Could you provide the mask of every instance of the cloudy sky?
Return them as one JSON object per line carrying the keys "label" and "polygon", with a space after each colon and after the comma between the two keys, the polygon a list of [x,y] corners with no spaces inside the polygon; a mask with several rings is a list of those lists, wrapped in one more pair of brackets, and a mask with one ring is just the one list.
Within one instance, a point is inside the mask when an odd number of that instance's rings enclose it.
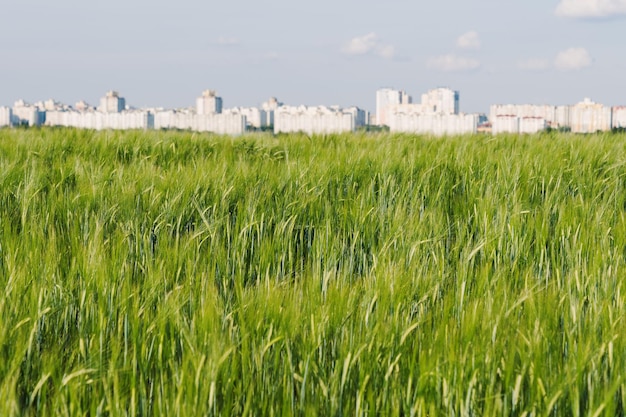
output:
{"label": "cloudy sky", "polygon": [[461,111],[486,113],[491,103],[571,104],[587,96],[609,105],[626,104],[626,0],[384,0],[323,0],[311,1],[275,0],[256,1],[248,0],[209,1],[187,0],[109,0],[103,3],[80,0],[17,0],[4,3],[0,12],[0,105],[9,105],[20,97],[30,101],[52,98],[71,104],[82,99],[94,104],[108,89],[117,89],[132,106],[190,106],[203,89],[215,89],[223,97],[225,106],[255,106],[274,95],[287,104],[321,104],[356,105],[374,111],[376,88],[385,87],[404,89],[415,97],[432,87],[448,86],[461,92]]}

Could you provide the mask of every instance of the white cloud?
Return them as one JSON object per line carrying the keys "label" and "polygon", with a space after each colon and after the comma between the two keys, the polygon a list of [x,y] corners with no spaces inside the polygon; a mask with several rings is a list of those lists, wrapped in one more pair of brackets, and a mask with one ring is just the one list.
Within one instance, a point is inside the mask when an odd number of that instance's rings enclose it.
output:
{"label": "white cloud", "polygon": [[353,38],[343,47],[342,51],[349,55],[365,55],[372,54],[387,59],[393,58],[395,54],[395,49],[393,45],[383,43],[376,33],[372,32],[363,36]]}
{"label": "white cloud", "polygon": [[549,60],[540,58],[534,58],[518,61],[518,68],[529,71],[540,71],[550,69],[556,69],[562,71],[578,70],[593,65],[593,60],[588,51],[584,48],[569,48],[569,49],[559,52],[553,60]]}
{"label": "white cloud", "polygon": [[480,67],[480,62],[475,59],[463,57],[451,54],[430,58],[427,63],[428,67],[430,68],[448,72],[456,72],[469,71],[477,69]]}
{"label": "white cloud", "polygon": [[532,59],[523,60],[518,63],[518,66],[520,69],[532,71],[538,71],[545,70],[551,67],[550,61],[544,59],[530,58]]}
{"label": "white cloud", "polygon": [[345,46],[343,50],[346,53],[352,55],[360,55],[369,53],[375,49],[378,41],[378,36],[373,32],[366,35],[360,37],[356,37],[351,40]]}
{"label": "white cloud", "polygon": [[387,59],[391,59],[393,58],[395,54],[395,50],[394,46],[390,45],[380,45],[379,47],[378,45],[376,52],[379,56]]}
{"label": "white cloud", "polygon": [[554,66],[558,69],[564,71],[581,69],[592,65],[592,57],[586,49],[582,48],[570,48],[559,53],[554,60]]}
{"label": "white cloud", "polygon": [[457,40],[457,47],[464,49],[479,49],[481,45],[479,34],[475,31],[470,31],[460,36]]}
{"label": "white cloud", "polygon": [[557,7],[555,12],[557,16],[576,18],[603,18],[621,15],[626,15],[626,0],[561,0]]}

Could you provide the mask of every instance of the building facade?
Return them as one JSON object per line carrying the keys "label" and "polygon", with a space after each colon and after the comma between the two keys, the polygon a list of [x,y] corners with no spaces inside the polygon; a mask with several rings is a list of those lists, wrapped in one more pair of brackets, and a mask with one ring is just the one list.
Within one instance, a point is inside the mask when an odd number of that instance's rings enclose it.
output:
{"label": "building facade", "polygon": [[391,115],[390,120],[390,131],[420,134],[428,134],[438,136],[445,136],[469,134],[473,134],[477,132],[479,116],[472,114],[456,114],[434,113],[406,113],[396,112]]}
{"label": "building facade", "polygon": [[261,108],[266,112],[267,116],[267,120],[268,126],[274,126],[274,114],[275,110],[283,105],[283,103],[278,101],[278,99],[274,97],[270,97],[268,101],[263,103]]}
{"label": "building facade", "polygon": [[448,88],[438,88],[429,91],[421,96],[421,104],[403,103],[388,106],[388,124],[392,132],[401,132],[436,135],[435,136],[469,134],[476,133],[481,119],[480,115],[474,114],[462,114],[459,110],[459,92]]}
{"label": "building facade", "polygon": [[189,130],[199,132],[209,132],[224,135],[241,135],[246,132],[246,117],[241,114],[199,114],[189,111],[166,110],[157,112],[154,116],[154,129],[170,129]]}
{"label": "building facade", "polygon": [[616,107],[612,107],[612,128],[626,128],[626,106],[620,106]]}
{"label": "building facade", "polygon": [[611,108],[595,102],[588,98],[575,105],[570,107],[570,121],[571,131],[575,133],[594,133],[598,131],[607,131],[611,129],[612,125],[612,113]]}
{"label": "building facade", "polygon": [[538,116],[533,117],[523,117],[519,119],[519,133],[524,134],[533,134],[545,131],[548,126],[546,119]]}
{"label": "building facade", "polygon": [[569,119],[570,110],[570,106],[535,105],[525,104],[520,105],[510,104],[506,105],[492,105],[490,108],[490,119],[492,121],[501,116],[515,116],[521,119],[526,118],[535,118],[544,119],[547,126],[554,128],[570,127],[570,117]]}
{"label": "building facade", "polygon": [[217,96],[217,93],[213,90],[205,90],[200,97],[196,99],[196,110],[197,114],[201,115],[205,115],[218,114],[222,113],[222,109],[223,103],[222,98]]}
{"label": "building facade", "polygon": [[99,111],[102,113],[120,113],[126,109],[126,100],[122,97],[120,97],[118,91],[110,91],[106,93],[105,97],[101,98],[100,103]]}
{"label": "building facade", "polygon": [[499,114],[501,115],[492,116],[491,120],[492,126],[492,134],[495,135],[506,133],[519,133],[519,127],[520,119],[517,115],[513,114]]}
{"label": "building facade", "polygon": [[268,114],[265,110],[253,107],[248,108],[242,107],[236,107],[234,108],[223,110],[223,114],[232,114],[245,116],[247,123],[247,129],[259,129],[266,128],[270,126],[268,119]]}
{"label": "building facade", "polygon": [[116,113],[105,113],[98,111],[93,111],[81,112],[74,110],[56,110],[47,112],[45,125],[50,126],[60,126],[99,130],[118,130],[141,129],[145,130],[154,128],[154,115],[148,111],[127,111]]}
{"label": "building facade", "polygon": [[412,98],[406,92],[387,88],[377,90],[376,95],[376,124],[380,126],[389,126],[389,116],[391,113],[393,107],[403,104],[412,104]]}
{"label": "building facade", "polygon": [[459,92],[448,88],[436,88],[422,95],[422,100],[421,102],[424,113],[449,114],[459,114],[460,107],[459,98],[460,96]]}
{"label": "building facade", "polygon": [[12,125],[12,112],[11,108],[7,107],[0,107],[0,127],[7,127]]}
{"label": "building facade", "polygon": [[328,107],[322,106],[314,107],[300,106],[296,107],[292,106],[281,106],[275,110],[274,121],[274,133],[280,133],[303,132],[310,135],[349,132],[355,131],[359,112],[354,110],[346,110],[335,107]]}
{"label": "building facade", "polygon": [[27,103],[22,100],[18,100],[14,105],[12,109],[12,119],[11,123],[14,125],[24,125],[32,127],[42,125],[45,121],[45,112],[39,110],[39,108],[33,105]]}
{"label": "building facade", "polygon": [[366,111],[355,106],[341,110],[345,113],[349,113],[353,116],[355,129],[367,126],[370,122],[370,114]]}

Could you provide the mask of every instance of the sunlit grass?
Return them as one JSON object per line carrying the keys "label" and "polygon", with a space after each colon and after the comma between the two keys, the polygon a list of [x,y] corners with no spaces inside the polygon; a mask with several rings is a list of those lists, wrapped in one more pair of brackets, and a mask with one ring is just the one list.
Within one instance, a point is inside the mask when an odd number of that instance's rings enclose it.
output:
{"label": "sunlit grass", "polygon": [[436,138],[393,135],[253,136],[234,139],[180,132],[95,132],[65,129],[21,130],[0,129],[0,415],[483,415],[623,415],[626,399],[623,372],[626,367],[624,271],[626,259],[626,136],[609,134]]}

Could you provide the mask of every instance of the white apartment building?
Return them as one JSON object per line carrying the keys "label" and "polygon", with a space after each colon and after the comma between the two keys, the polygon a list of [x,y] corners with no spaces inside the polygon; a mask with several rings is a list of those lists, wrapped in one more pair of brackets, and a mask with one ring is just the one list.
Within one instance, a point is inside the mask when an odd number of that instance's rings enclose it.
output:
{"label": "white apartment building", "polygon": [[459,92],[446,88],[436,88],[422,95],[422,100],[421,102],[424,113],[455,114],[459,114]]}
{"label": "white apartment building", "polygon": [[118,113],[124,111],[126,108],[126,100],[122,97],[120,97],[118,91],[110,91],[106,93],[105,97],[101,98],[100,103],[99,111],[102,113]]}
{"label": "white apartment building", "polygon": [[437,136],[471,134],[476,133],[478,127],[479,115],[470,114],[423,113],[417,112],[407,113],[395,112],[390,117],[390,132],[401,132],[421,134],[429,134]]}
{"label": "white apartment building", "polygon": [[368,126],[370,117],[369,112],[368,112],[355,106],[347,108],[341,110],[345,113],[348,113],[352,115],[354,120],[355,129],[361,127]]}
{"label": "white apartment building", "polygon": [[105,130],[109,129],[116,130],[141,129],[145,130],[154,128],[154,115],[148,111],[136,110],[138,111],[127,111],[116,113],[105,113],[98,111],[93,111],[81,112],[73,110],[57,110],[47,112],[45,124],[49,126],[60,126],[99,130]]}
{"label": "white apartment building", "polygon": [[598,103],[593,102],[589,98],[585,98],[583,101],[575,105],[570,107],[570,123],[572,132],[577,133],[594,133],[598,131],[607,131],[611,129],[612,123],[612,113],[611,108]]}
{"label": "white apartment building", "polygon": [[11,108],[7,107],[0,107],[0,127],[12,126],[12,112]]}
{"label": "white apartment building", "polygon": [[459,109],[459,92],[446,88],[436,88],[422,95],[420,104],[403,103],[387,105],[387,112],[388,124],[392,132],[402,132],[424,134],[430,134],[438,136],[467,134],[476,133],[480,119],[480,115],[460,114]]}
{"label": "white apartment building", "polygon": [[247,127],[251,129],[259,129],[270,126],[270,124],[268,121],[268,112],[264,110],[258,108],[252,107],[248,108],[242,107],[237,107],[233,108],[224,110],[223,114],[230,114],[241,115],[245,116],[247,123]]}
{"label": "white apartment building", "polygon": [[246,117],[241,114],[230,113],[214,114],[199,114],[189,111],[166,110],[157,112],[154,116],[154,129],[173,129],[188,130],[200,132],[210,132],[223,135],[241,135],[245,133],[247,124]]}
{"label": "white apartment building", "polygon": [[[175,110],[159,110],[155,112],[154,119],[154,129],[173,129],[188,130],[200,132],[210,132],[225,135],[240,135],[246,132],[247,128],[247,124],[246,111],[241,111],[241,109],[232,109],[224,113],[222,111],[222,99],[212,90],[205,90],[200,97],[196,99],[196,107],[195,112],[189,109]],[[259,124],[263,122],[261,114],[254,122]]]}
{"label": "white apartment building", "polygon": [[506,133],[513,133],[517,134],[520,130],[520,119],[517,115],[513,114],[499,114],[501,115],[492,116],[491,120],[492,126],[492,134],[495,135]]}
{"label": "white apartment building", "polygon": [[570,106],[555,106],[555,116],[554,120],[546,119],[549,125],[554,128],[565,127],[571,127],[570,116]]}
{"label": "white apartment building", "polygon": [[490,120],[493,121],[500,116],[515,116],[519,118],[540,118],[545,120],[548,126],[555,128],[562,127],[566,127],[570,126],[569,115],[569,106],[535,105],[525,104],[519,105],[510,104],[506,105],[492,105],[490,109]]}
{"label": "white apartment building", "polygon": [[544,131],[548,126],[547,120],[542,117],[536,116],[520,117],[516,115],[497,115],[492,120],[492,134],[496,135],[504,133],[519,134],[533,134]]}
{"label": "white apartment building", "polygon": [[612,128],[626,128],[626,106],[620,106],[616,107],[612,107]]}
{"label": "white apartment building", "polygon": [[356,123],[354,110],[344,110],[337,107],[328,107],[322,106],[314,107],[300,106],[296,107],[292,106],[283,106],[275,109],[274,122],[274,133],[304,132],[310,135],[315,134],[323,134],[347,132],[353,132],[356,128]]}
{"label": "white apartment building", "polygon": [[116,92],[111,91],[102,99],[99,111],[94,111],[84,102],[78,103],[76,107],[82,111],[70,110],[57,110],[48,112],[48,118],[46,124],[52,126],[63,126],[101,130],[106,129],[173,129],[190,130],[202,132],[213,132],[218,134],[237,135],[243,134],[246,130],[246,117],[242,114],[219,114],[222,110],[221,98],[217,97],[215,92],[207,90],[196,102],[199,113],[189,110],[178,111],[172,110],[167,111],[163,110],[154,111],[144,110],[125,110],[125,100]]}
{"label": "white apartment building", "polygon": [[407,114],[418,113],[422,114],[429,113],[433,113],[428,111],[429,109],[424,107],[421,103],[412,103],[410,104],[402,104],[392,105],[388,107],[388,113],[389,117],[396,113],[402,113]]}
{"label": "white apartment building", "polygon": [[196,99],[196,110],[197,114],[201,115],[218,114],[222,113],[222,104],[223,106],[222,98],[217,96],[217,93],[213,90],[206,90],[202,92],[202,96]]}
{"label": "white apartment building", "polygon": [[519,133],[524,134],[533,134],[545,131],[548,126],[546,119],[536,116],[538,117],[523,117],[519,119]]}
{"label": "white apartment building", "polygon": [[274,113],[277,108],[283,106],[283,103],[278,101],[278,99],[274,97],[270,97],[268,101],[262,104],[262,110],[266,111],[267,116],[267,120],[268,126],[274,126]]}
{"label": "white apartment building", "polygon": [[12,110],[12,125],[18,125],[39,126],[44,123],[45,119],[45,112],[41,112],[36,106],[28,104],[22,100],[19,100],[14,103]]}
{"label": "white apartment building", "polygon": [[524,104],[520,105],[510,104],[505,105],[492,105],[490,109],[490,115],[492,119],[501,115],[513,115],[521,118],[524,117],[540,117],[546,119],[544,120],[552,121],[556,118],[555,114],[556,108],[555,106],[547,105],[536,105]]}
{"label": "white apartment building", "polygon": [[389,125],[389,116],[391,113],[390,109],[391,107],[403,104],[412,104],[412,98],[406,92],[387,88],[377,90],[376,95],[376,124],[380,126]]}
{"label": "white apartment building", "polygon": [[116,130],[139,129],[152,129],[154,126],[154,116],[149,110],[126,110],[126,100],[115,91],[108,91],[105,96],[101,98],[99,108],[96,110],[83,101],[78,102],[75,110],[53,100],[48,100],[40,104],[46,111],[45,124],[49,126],[60,126],[100,130],[111,129]]}

